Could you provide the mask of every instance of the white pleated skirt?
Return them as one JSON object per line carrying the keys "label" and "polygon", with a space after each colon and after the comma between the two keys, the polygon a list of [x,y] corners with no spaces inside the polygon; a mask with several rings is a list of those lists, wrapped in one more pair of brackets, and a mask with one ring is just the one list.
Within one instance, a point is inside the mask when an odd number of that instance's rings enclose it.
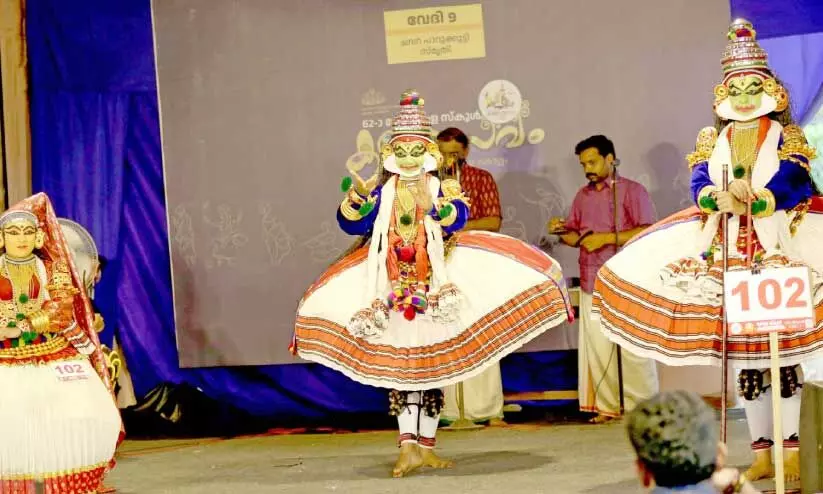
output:
{"label": "white pleated skirt", "polygon": [[353,315],[368,303],[363,298],[367,281],[366,249],[355,252],[332,266],[307,293],[300,305],[295,329],[294,350],[300,357],[333,368],[362,383],[377,387],[402,390],[419,390],[439,388],[473,377],[541,334],[573,318],[561,270],[551,257],[526,243],[504,235],[485,232],[462,232],[456,235],[456,246],[445,262],[449,282],[455,285],[462,297],[455,321],[442,322],[425,313],[408,322],[401,313],[391,311],[387,329],[374,337],[359,337],[348,331],[347,326]]}
{"label": "white pleated skirt", "polygon": [[114,455],[121,428],[120,415],[111,395],[86,356],[77,354],[56,361],[20,364],[0,364],[0,424],[3,424],[0,440],[0,492],[29,492],[35,481],[44,483],[49,494],[96,492]]}
{"label": "white pleated skirt", "polygon": [[[610,340],[638,355],[654,359],[670,366],[699,365],[721,366],[722,361],[722,297],[704,297],[697,277],[691,290],[673,281],[662,268],[695,255],[696,241],[702,229],[700,213],[695,207],[662,220],[628,244],[599,270],[594,292],[594,309],[602,330]],[[823,356],[823,291],[819,288],[812,294],[815,313],[814,328],[792,333],[779,333],[781,365],[791,366]],[[791,240],[796,259],[792,259],[823,273],[823,212],[817,208],[809,210]],[[760,369],[770,366],[769,334],[749,335],[731,335],[727,339],[728,360],[734,367]],[[695,265],[705,267],[705,262],[697,260]]]}

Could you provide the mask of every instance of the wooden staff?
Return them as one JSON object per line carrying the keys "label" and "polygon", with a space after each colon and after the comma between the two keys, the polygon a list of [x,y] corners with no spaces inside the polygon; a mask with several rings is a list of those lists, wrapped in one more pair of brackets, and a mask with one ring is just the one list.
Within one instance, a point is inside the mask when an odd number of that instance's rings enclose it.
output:
{"label": "wooden staff", "polygon": [[[721,400],[721,424],[720,433],[722,442],[726,444],[727,432],[727,411],[728,355],[727,341],[728,333],[728,325],[725,307],[725,296],[724,303],[721,307],[722,319],[722,338],[721,347],[722,351],[721,370],[722,377]],[[721,219],[722,236],[721,241],[723,252],[722,260],[723,274],[721,278],[721,293],[725,293],[725,274],[728,269],[728,225],[729,213],[723,213]],[[724,192],[728,192],[728,164],[722,164],[722,184]]]}

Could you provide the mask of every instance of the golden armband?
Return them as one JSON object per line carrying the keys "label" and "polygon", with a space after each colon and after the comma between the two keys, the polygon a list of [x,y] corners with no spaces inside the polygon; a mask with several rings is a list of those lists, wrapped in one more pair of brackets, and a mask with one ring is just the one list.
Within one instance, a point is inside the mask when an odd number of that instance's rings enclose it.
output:
{"label": "golden armband", "polygon": [[761,218],[771,216],[776,211],[776,201],[772,192],[764,187],[753,191],[757,200],[752,203],[752,217]]}
{"label": "golden armband", "polygon": [[810,163],[816,156],[816,151],[813,147],[809,146],[802,129],[796,125],[789,125],[783,128],[783,143],[781,147],[778,151],[779,160],[786,160],[794,162],[808,171],[810,171]]}
{"label": "golden armband", "polygon": [[355,191],[355,187],[351,187],[347,194],[347,198],[349,199],[350,203],[354,204],[361,205],[367,201],[362,197],[361,197],[359,193]]}
{"label": "golden armband", "polygon": [[458,201],[463,202],[466,206],[470,206],[470,202],[468,198],[462,190],[462,188],[457,180],[451,179],[446,179],[441,182],[440,187],[443,194],[442,200],[449,202]]}
{"label": "golden armband", "polygon": [[50,320],[48,314],[44,311],[40,310],[32,314],[28,317],[29,322],[34,330],[38,333],[42,334],[51,332],[50,327]]}
{"label": "golden armband", "polygon": [[340,211],[344,218],[350,221],[356,221],[361,219],[359,212],[353,208],[349,197],[345,197],[341,203],[340,207]]}

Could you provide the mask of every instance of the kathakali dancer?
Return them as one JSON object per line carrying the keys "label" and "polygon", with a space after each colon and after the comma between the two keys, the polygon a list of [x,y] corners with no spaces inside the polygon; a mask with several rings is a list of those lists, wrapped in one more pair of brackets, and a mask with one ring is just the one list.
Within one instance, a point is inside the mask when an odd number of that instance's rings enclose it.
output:
{"label": "kathakali dancer", "polygon": [[[722,329],[722,214],[728,214],[729,270],[745,269],[749,261],[762,267],[807,266],[811,269],[815,324],[812,330],[780,334],[781,375],[770,376],[769,335],[746,336],[730,331],[728,342],[729,365],[741,369],[738,378],[739,392],[744,401],[755,459],[746,476],[752,480],[774,476],[771,398],[782,398],[785,470],[788,481],[799,478],[798,429],[803,372],[799,364],[823,352],[823,249],[819,248],[823,232],[823,201],[816,195],[810,172],[815,151],[808,145],[801,129],[792,122],[787,92],[769,68],[765,51],[758,44],[754,28],[747,20],[734,20],[728,33],[729,43],[722,59],[723,81],[714,88],[717,126],[704,128],[698,135],[696,149],[686,157],[692,174],[691,193],[696,206],[667,218],[642,233],[599,271],[594,296],[603,331],[615,342],[640,355],[651,357],[669,365],[721,365]],[[728,189],[723,191],[723,164],[728,165]],[[754,227],[747,228],[749,216]]]}
{"label": "kathakali dancer", "polygon": [[421,97],[411,89],[403,94],[388,143],[381,149],[383,170],[364,181],[351,166],[352,177],[343,180],[344,198],[336,215],[343,231],[369,240],[334,264],[311,286],[300,302],[292,347],[299,356],[337,370],[355,380],[368,385],[390,389],[390,412],[398,417],[400,455],[392,474],[398,478],[423,465],[440,468],[452,465],[432,452],[443,398],[442,387],[476,376],[533,338],[573,317],[561,270],[553,258],[525,243],[501,234],[478,231],[458,232],[468,219],[468,202],[456,180],[440,180],[428,172],[436,171],[441,158]]}
{"label": "kathakali dancer", "polygon": [[106,365],[93,325],[93,312],[57,219],[46,194],[38,194],[12,207],[0,216],[0,244],[5,250],[0,256],[0,389],[3,399],[0,409],[0,422],[6,424],[0,443],[0,492],[35,492],[35,485],[41,482],[46,493],[90,493],[99,491],[104,474],[113,466],[115,449],[122,436],[122,424],[109,384]]}

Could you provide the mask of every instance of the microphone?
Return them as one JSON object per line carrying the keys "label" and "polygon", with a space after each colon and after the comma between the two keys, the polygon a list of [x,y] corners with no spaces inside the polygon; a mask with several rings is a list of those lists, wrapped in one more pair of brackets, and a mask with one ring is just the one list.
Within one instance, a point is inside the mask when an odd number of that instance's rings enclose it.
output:
{"label": "microphone", "polygon": [[[616,183],[618,175],[618,167],[619,167],[621,163],[619,159],[615,158],[612,163],[613,168],[612,172],[611,177],[613,183]],[[616,197],[615,200],[616,202]]]}

